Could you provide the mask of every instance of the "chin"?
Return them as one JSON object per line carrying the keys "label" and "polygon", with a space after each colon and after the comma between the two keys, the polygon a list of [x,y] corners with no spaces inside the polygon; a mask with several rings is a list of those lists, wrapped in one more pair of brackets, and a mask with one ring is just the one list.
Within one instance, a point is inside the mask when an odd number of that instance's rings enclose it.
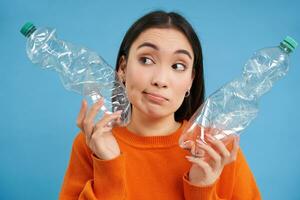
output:
{"label": "chin", "polygon": [[146,110],[142,110],[142,112],[146,115],[147,115],[148,118],[153,119],[157,119],[166,118],[174,115],[175,114],[175,110],[174,112],[170,111],[165,111],[165,112],[162,110],[154,109],[156,110],[150,109],[152,110],[148,109]]}

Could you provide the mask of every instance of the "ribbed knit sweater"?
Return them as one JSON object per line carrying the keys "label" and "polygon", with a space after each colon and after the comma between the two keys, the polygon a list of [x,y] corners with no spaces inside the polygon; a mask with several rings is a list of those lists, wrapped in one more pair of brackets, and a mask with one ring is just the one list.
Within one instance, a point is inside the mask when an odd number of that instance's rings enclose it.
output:
{"label": "ribbed knit sweater", "polygon": [[79,133],[76,137],[73,144],[69,165],[66,172],[59,199],[64,200],[73,200],[77,199],[84,200],[173,200],[219,200],[223,199],[238,200],[257,200],[261,198],[253,176],[240,149],[236,161],[225,166],[220,177],[213,185],[205,187],[199,187],[191,183],[188,179],[188,173],[192,164],[184,157],[190,153],[179,147],[178,142],[183,125],[178,130],[166,136],[156,136],[144,137],[130,131],[125,127],[117,127],[112,130],[113,134],[116,138],[121,150],[121,155],[111,160],[102,160],[97,158],[86,144],[84,133]]}

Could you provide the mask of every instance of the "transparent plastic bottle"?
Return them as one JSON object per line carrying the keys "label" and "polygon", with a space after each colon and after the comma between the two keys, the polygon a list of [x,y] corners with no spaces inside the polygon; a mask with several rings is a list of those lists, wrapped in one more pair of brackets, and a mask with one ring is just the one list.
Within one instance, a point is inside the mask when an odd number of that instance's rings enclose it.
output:
{"label": "transparent plastic bottle", "polygon": [[58,39],[55,32],[55,29],[44,27],[36,28],[32,23],[28,22],[21,27],[21,32],[27,39],[26,49],[29,59],[34,63],[39,65],[44,69],[53,69],[60,74],[59,75],[64,86],[67,90],[74,91],[82,95],[87,97],[88,102],[96,103],[103,96],[104,104],[101,109],[104,112],[99,112],[95,120],[97,120],[105,113],[112,113],[122,109],[121,119],[118,125],[124,126],[129,123],[131,112],[130,102],[128,100],[123,83],[119,79],[114,69],[110,66],[96,53],[84,47],[74,45],[65,41]]}
{"label": "transparent plastic bottle", "polygon": [[242,76],[226,84],[208,97],[202,105],[197,110],[186,125],[179,140],[179,145],[183,148],[192,150],[191,154],[196,155],[196,150],[195,143],[196,139],[200,140],[206,143],[206,137],[208,133],[216,139],[222,140],[226,145],[226,137],[232,134],[240,134],[250,123],[257,115],[258,111],[258,101],[261,96],[270,90],[275,82],[287,74],[289,67],[289,55],[297,46],[297,42],[290,37],[286,37],[277,47],[264,48],[255,52],[251,58],[245,64]]}

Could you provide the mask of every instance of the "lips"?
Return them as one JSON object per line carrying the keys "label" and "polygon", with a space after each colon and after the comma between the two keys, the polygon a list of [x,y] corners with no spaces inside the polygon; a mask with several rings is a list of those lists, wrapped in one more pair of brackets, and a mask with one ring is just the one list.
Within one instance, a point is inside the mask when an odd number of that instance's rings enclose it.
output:
{"label": "lips", "polygon": [[155,98],[168,101],[169,100],[165,97],[159,94],[150,92],[143,92],[146,94],[153,97],[154,98]]}

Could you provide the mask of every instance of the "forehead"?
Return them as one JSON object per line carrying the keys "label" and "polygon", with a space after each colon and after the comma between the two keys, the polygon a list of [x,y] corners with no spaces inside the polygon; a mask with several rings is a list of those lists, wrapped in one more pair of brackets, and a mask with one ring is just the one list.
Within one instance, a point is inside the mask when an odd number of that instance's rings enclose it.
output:
{"label": "forehead", "polygon": [[131,47],[137,47],[141,44],[145,42],[149,42],[154,44],[160,48],[158,49],[165,50],[170,50],[175,51],[179,49],[184,49],[190,51],[192,55],[193,53],[192,48],[188,40],[184,34],[178,30],[173,28],[151,28],[142,32],[134,42]]}

